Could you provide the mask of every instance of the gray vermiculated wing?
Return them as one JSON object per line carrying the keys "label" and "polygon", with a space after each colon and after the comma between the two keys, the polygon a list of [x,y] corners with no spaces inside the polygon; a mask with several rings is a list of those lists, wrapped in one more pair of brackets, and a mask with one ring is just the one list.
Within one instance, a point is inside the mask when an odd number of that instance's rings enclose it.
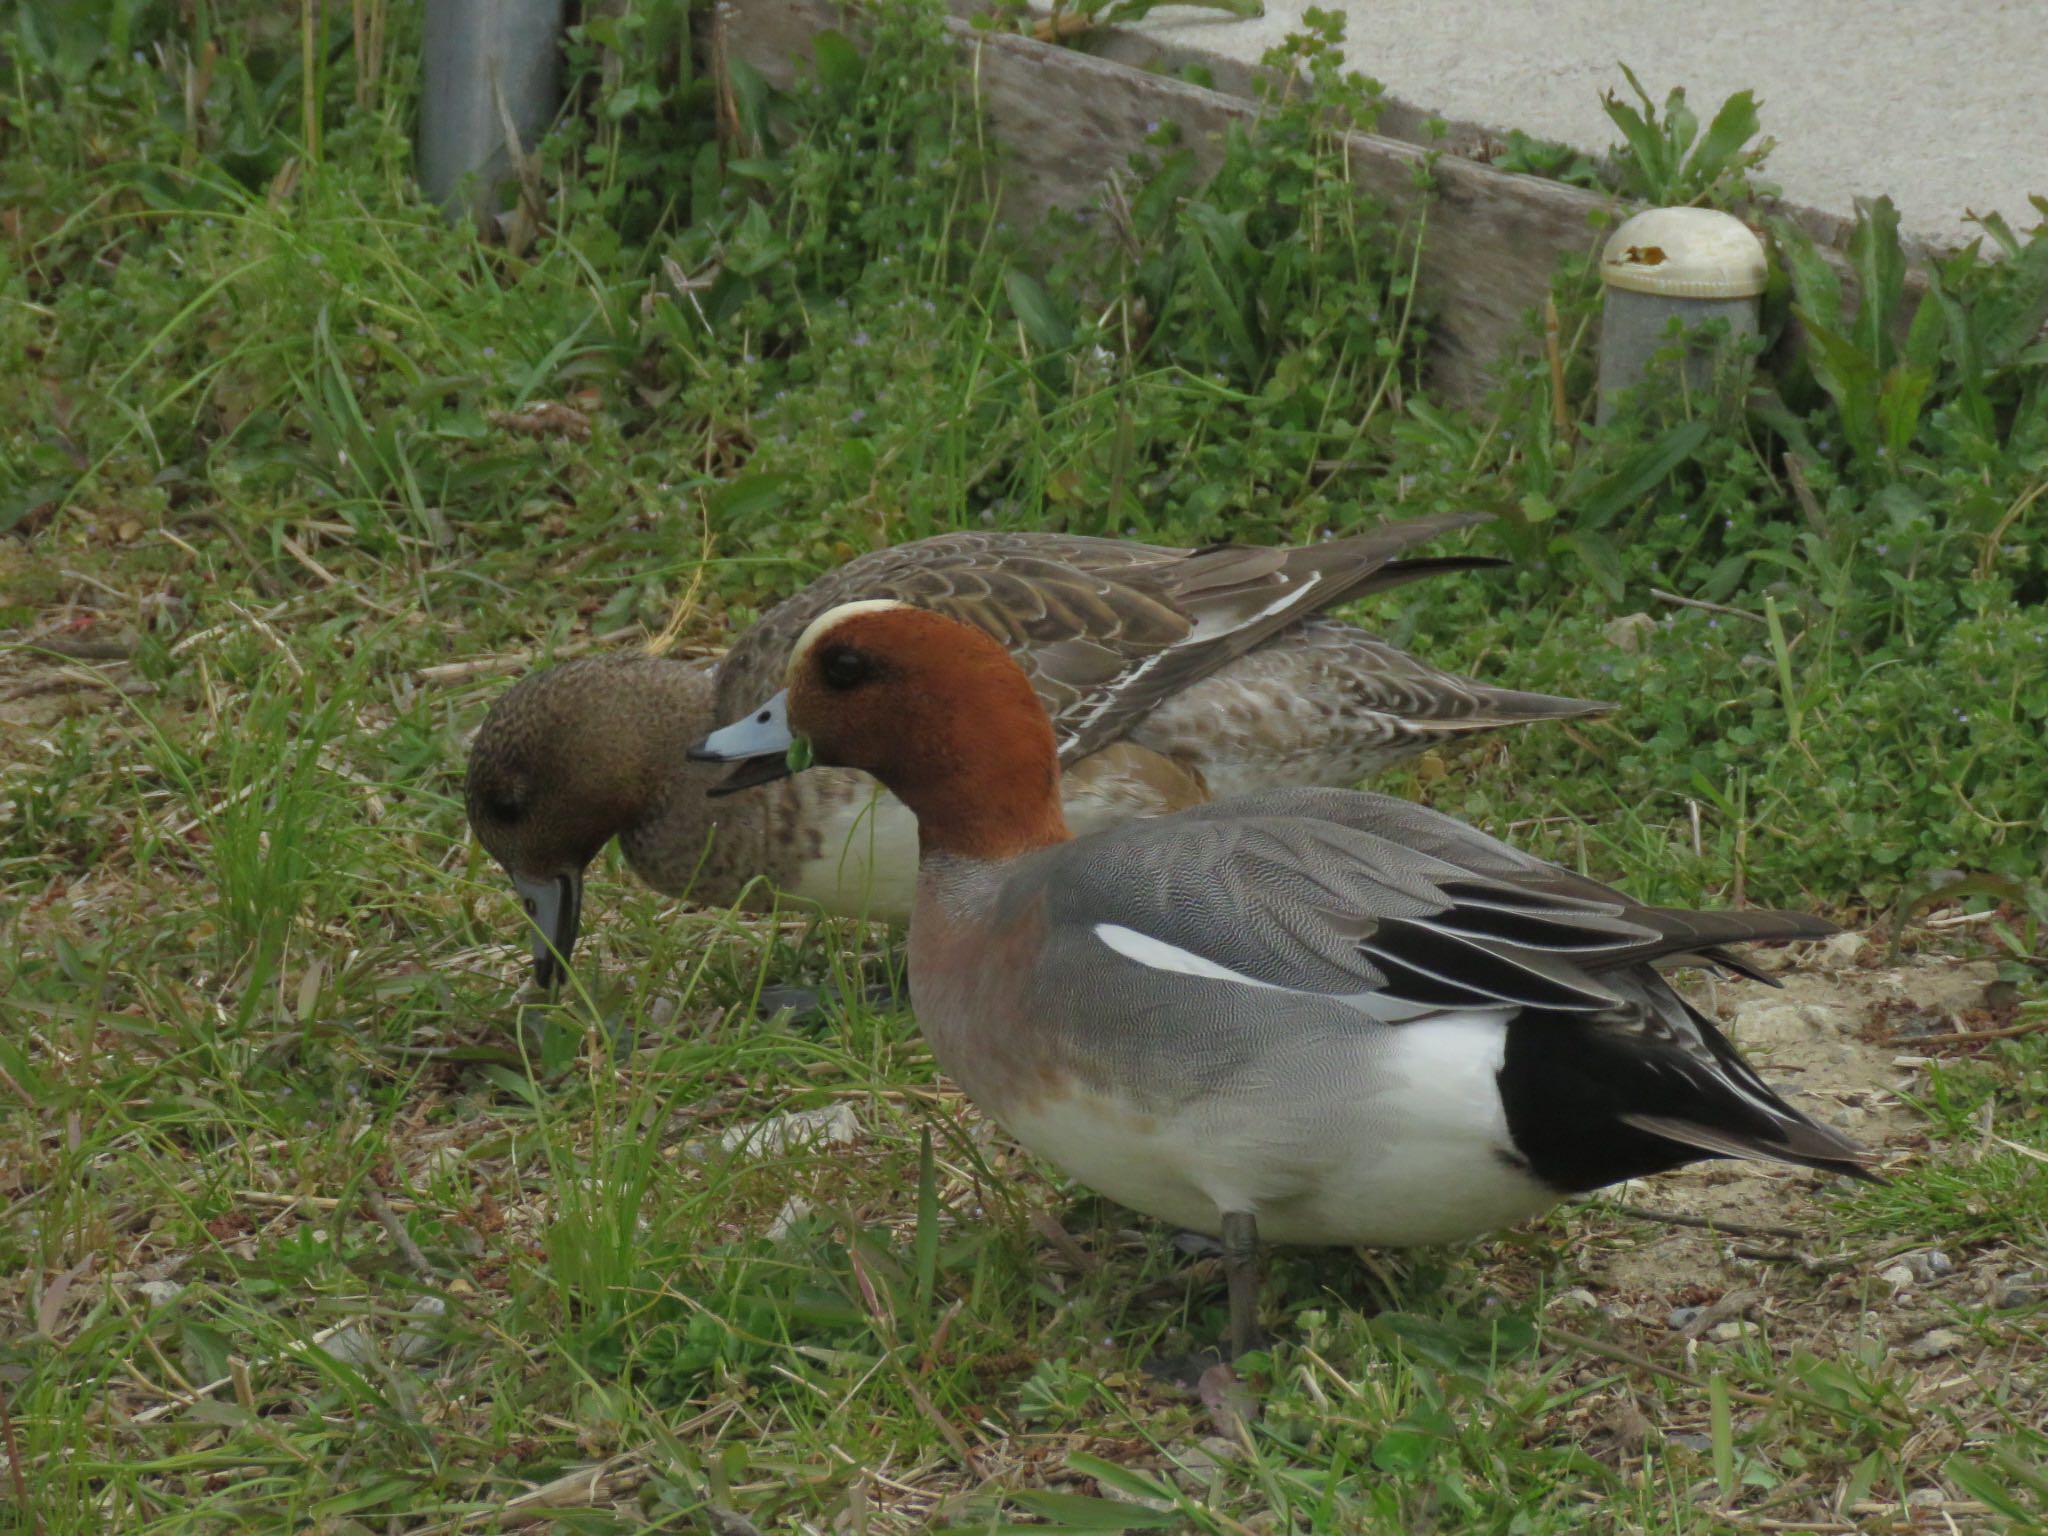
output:
{"label": "gray vermiculated wing", "polygon": [[1655,936],[1640,947],[1618,955],[1606,964],[1623,965],[1748,942],[1827,937],[1837,926],[1813,914],[1763,909],[1704,911],[1643,905],[1617,889],[1508,845],[1461,821],[1401,797],[1322,787],[1279,790],[1193,808],[1179,814],[1185,818],[1236,817],[1255,806],[1259,815],[1303,816],[1367,833],[1482,878],[1483,885],[1456,878],[1451,889],[1462,903],[1535,911],[1546,905],[1608,909]]}
{"label": "gray vermiculated wing", "polygon": [[[1369,832],[1299,816],[1201,816],[1186,813],[1113,829],[1043,857],[1041,891],[1058,928],[1114,924],[1185,950],[1246,979],[1276,987],[1354,998],[1362,1008],[1392,1018],[1444,1007],[1540,1006],[1599,1011],[1618,1002],[1595,969],[1655,939],[1655,934],[1622,916],[1618,900],[1595,903],[1534,893],[1496,882]],[[1458,896],[1459,889],[1501,898],[1492,908]]]}
{"label": "gray vermiculated wing", "polygon": [[1528,855],[1409,801],[1342,791],[1298,790],[1226,801],[1099,834],[1050,856],[1058,871],[1044,886],[1053,914],[1065,925],[1115,924],[1194,953],[1240,976],[1275,986],[1358,998],[1358,1004],[1389,1018],[1445,1007],[1523,1006],[1606,1013],[1625,1002],[1610,978],[1649,961],[1716,943],[1811,934],[1817,922],[1795,914],[1675,912],[1639,905],[1619,892]]}

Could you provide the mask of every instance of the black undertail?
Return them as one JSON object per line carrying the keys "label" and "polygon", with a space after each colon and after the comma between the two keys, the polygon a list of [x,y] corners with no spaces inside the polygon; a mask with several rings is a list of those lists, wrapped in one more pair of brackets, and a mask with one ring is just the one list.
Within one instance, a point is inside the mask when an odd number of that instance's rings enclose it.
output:
{"label": "black undertail", "polygon": [[1585,1014],[1526,1008],[1510,1025],[1499,1084],[1511,1139],[1535,1177],[1563,1193],[1578,1193],[1716,1156],[1751,1157],[1872,1179],[1865,1149],[1793,1108],[1758,1078],[1710,1021],[1683,1004],[1713,1060]]}

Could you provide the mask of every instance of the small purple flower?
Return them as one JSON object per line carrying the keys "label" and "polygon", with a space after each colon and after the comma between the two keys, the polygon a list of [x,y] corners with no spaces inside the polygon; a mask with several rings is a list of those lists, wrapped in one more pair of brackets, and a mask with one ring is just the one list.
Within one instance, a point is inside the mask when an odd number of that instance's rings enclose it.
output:
{"label": "small purple flower", "polygon": [[851,344],[857,348],[866,348],[870,343],[870,336],[864,329],[855,333],[851,339]]}
{"label": "small purple flower", "polygon": [[493,346],[485,346],[482,350],[482,355],[486,358],[494,358],[496,354]]}
{"label": "small purple flower", "polygon": [[1710,629],[1718,629],[1720,625],[1718,617],[1709,617],[1707,624]]}
{"label": "small purple flower", "polygon": [[1151,120],[1146,123],[1145,128],[1145,134],[1150,135],[1158,133],[1161,125],[1158,120]]}
{"label": "small purple flower", "polygon": [[867,413],[863,408],[857,408],[851,413],[850,420],[851,424],[857,425],[864,421]]}
{"label": "small purple flower", "polygon": [[1880,543],[1875,546],[1876,553],[1882,556],[1889,555],[1889,545]]}

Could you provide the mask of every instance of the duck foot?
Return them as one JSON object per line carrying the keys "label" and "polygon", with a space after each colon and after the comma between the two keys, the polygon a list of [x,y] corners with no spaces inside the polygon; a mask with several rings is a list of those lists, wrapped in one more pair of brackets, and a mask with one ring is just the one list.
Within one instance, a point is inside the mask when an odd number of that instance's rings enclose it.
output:
{"label": "duck foot", "polygon": [[1140,1368],[1144,1375],[1166,1386],[1191,1394],[1199,1392],[1203,1380],[1209,1371],[1228,1365],[1224,1352],[1218,1349],[1207,1349],[1176,1355],[1159,1356],[1143,1362]]}
{"label": "duck foot", "polygon": [[1197,1398],[1207,1411],[1214,1431],[1234,1441],[1242,1441],[1248,1427],[1260,1417],[1260,1403],[1251,1388],[1238,1376],[1233,1366],[1213,1350],[1147,1361],[1142,1368],[1145,1374],[1181,1393]]}
{"label": "duck foot", "polygon": [[[517,1028],[531,1057],[537,1061],[549,1057],[551,1040],[559,1038],[580,1042],[586,1027],[570,1015],[554,996],[536,993],[531,995],[522,994],[516,1005]],[[601,1032],[611,1053],[619,1059],[629,1055],[637,1048],[640,1031],[613,1011],[601,1020]]]}
{"label": "duck foot", "polygon": [[757,1016],[767,1019],[785,1016],[791,1024],[819,1023],[848,1012],[856,1005],[875,1011],[890,1011],[904,1006],[908,999],[893,982],[881,982],[850,992],[834,984],[817,987],[794,985],[763,986],[756,1002]]}

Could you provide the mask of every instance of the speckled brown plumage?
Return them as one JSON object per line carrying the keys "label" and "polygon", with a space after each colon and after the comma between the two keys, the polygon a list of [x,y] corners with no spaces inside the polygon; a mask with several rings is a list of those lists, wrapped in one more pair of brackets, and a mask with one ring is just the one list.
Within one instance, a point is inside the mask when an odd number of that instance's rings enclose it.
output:
{"label": "speckled brown plumage", "polygon": [[1349,625],[1313,618],[1321,608],[1422,576],[1491,561],[1395,558],[1427,540],[1480,519],[1459,515],[1421,519],[1307,547],[1188,550],[1059,535],[961,532],[868,554],[828,574],[762,618],[717,666],[632,655],[581,659],[521,681],[496,704],[473,744],[467,806],[480,842],[517,880],[575,879],[610,835],[618,835],[631,868],[656,889],[720,905],[782,889],[839,910],[901,920],[910,908],[916,861],[915,823],[868,778],[845,770],[820,770],[713,801],[705,796],[724,771],[685,761],[685,748],[708,730],[759,705],[780,686],[790,647],[816,615],[845,602],[881,596],[944,612],[1004,640],[1048,711],[1058,739],[1068,816],[1078,833],[1247,788],[1351,782],[1450,733],[1592,712],[1603,706],[1499,690],[1437,670]]}

